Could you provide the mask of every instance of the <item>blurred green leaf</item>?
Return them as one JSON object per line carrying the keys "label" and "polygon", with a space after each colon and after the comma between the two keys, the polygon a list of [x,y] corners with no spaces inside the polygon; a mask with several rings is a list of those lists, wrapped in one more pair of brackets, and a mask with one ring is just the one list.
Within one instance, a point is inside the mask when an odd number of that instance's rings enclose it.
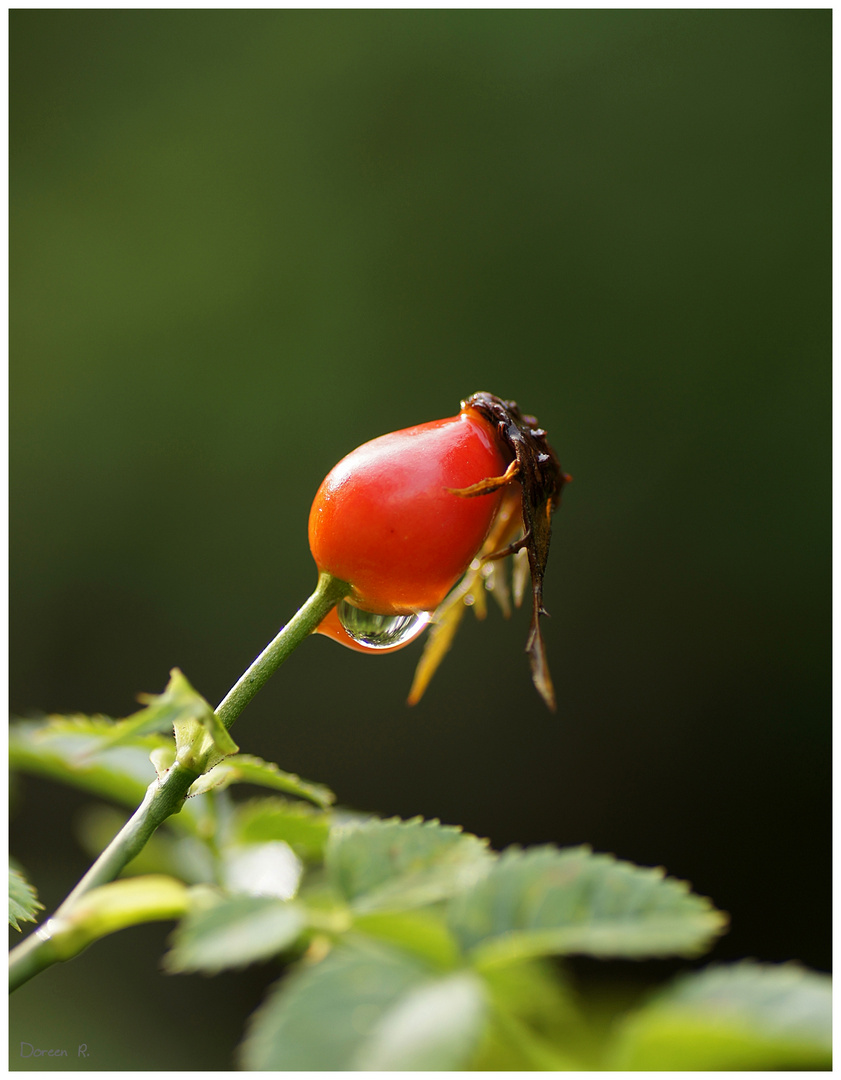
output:
{"label": "blurred green leaf", "polygon": [[111,882],[93,889],[79,898],[65,914],[49,920],[50,936],[60,959],[69,959],[93,942],[113,932],[142,923],[180,918],[189,910],[189,890],[183,883],[165,875],[148,875]]}
{"label": "blurred green leaf", "polygon": [[487,1005],[482,981],[474,972],[458,971],[423,983],[411,989],[385,1012],[369,1038],[354,1057],[354,1069],[370,1071],[450,1071],[465,1068],[477,1046],[485,1024]]}
{"label": "blurred green leaf", "polygon": [[595,854],[585,847],[560,850],[546,846],[527,850],[511,849],[502,854],[483,879],[451,901],[450,927],[465,950],[475,952],[475,963],[484,964],[537,955],[580,953],[597,956],[638,958],[674,955],[693,955],[704,950],[727,921],[706,899],[692,894],[687,883],[666,877],[661,869],[640,868],[607,855]]}
{"label": "blurred green leaf", "polygon": [[281,791],[309,801],[323,809],[329,807],[335,800],[333,793],[324,785],[304,780],[294,774],[285,772],[276,765],[253,755],[237,754],[227,758],[202,777],[191,788],[190,795],[216,788],[223,789],[233,783],[249,783]]}
{"label": "blurred green leaf", "polygon": [[561,971],[549,961],[542,959],[529,959],[492,967],[483,973],[493,1001],[498,1007],[547,1033],[557,1032],[560,1028],[581,1019],[572,988]]}
{"label": "blurred green leaf", "polygon": [[[128,718],[101,725],[99,741],[92,744],[85,752],[85,756],[97,754],[107,749],[127,743],[136,744],[139,738],[175,729],[177,745],[182,745],[184,733],[191,729],[192,724],[199,723],[206,730],[215,730],[207,715],[213,716],[213,708],[192,688],[178,668],[172,670],[166,689],[159,695],[142,694],[137,697],[146,706]],[[182,736],[181,742],[177,739],[180,732]],[[222,728],[224,736],[230,738]],[[216,726],[221,727],[217,719]]]}
{"label": "blurred green leaf", "polygon": [[405,911],[372,911],[357,914],[353,921],[354,929],[383,941],[397,946],[419,957],[436,968],[449,970],[457,966],[460,959],[459,950],[440,913],[428,909]]}
{"label": "blurred green leaf", "polygon": [[679,1070],[822,1070],[831,1068],[832,1034],[831,977],[803,969],[798,964],[768,965],[747,961],[732,965],[717,965],[681,977],[620,1025],[615,1048],[609,1058],[609,1067],[618,1070],[650,1071]]}
{"label": "blurred green leaf", "polygon": [[213,974],[227,968],[241,968],[276,955],[294,943],[306,925],[306,914],[298,907],[271,897],[239,894],[223,898],[217,903],[190,913],[181,922],[172,935],[172,948],[164,958],[164,965],[169,972],[199,972]]}
{"label": "blurred green leaf", "polygon": [[[109,799],[134,810],[142,801],[149,785],[157,776],[149,755],[165,754],[173,748],[172,739],[158,734],[134,735],[129,742],[100,751],[96,749],[115,722],[104,716],[78,716],[53,716],[44,721],[18,721],[11,724],[9,730],[9,768],[56,780]],[[200,799],[189,799],[169,823],[174,828],[195,832],[199,830],[207,809]]]}
{"label": "blurred green leaf", "polygon": [[112,799],[124,805],[135,807],[142,799],[150,782],[155,778],[155,771],[149,759],[150,752],[171,744],[171,740],[158,735],[135,735],[130,744],[110,748],[93,758],[92,751],[115,722],[102,716],[50,717],[47,721],[19,721],[10,725],[9,744],[9,767],[58,780]]}
{"label": "blurred green leaf", "polygon": [[515,1014],[498,1007],[494,1007],[480,1047],[475,1058],[471,1063],[471,1069],[486,1071],[581,1071],[588,1067],[586,1063],[571,1053],[569,1045],[558,1045],[538,1033]]}
{"label": "blurred green leaf", "polygon": [[[132,876],[155,873],[162,873],[177,877],[191,884],[205,882],[214,879],[214,858],[206,842],[193,834],[171,828],[177,821],[173,818],[151,836],[142,849],[121,872],[121,876]],[[76,833],[81,845],[91,858],[96,858],[126,823],[127,816],[109,805],[98,803],[83,808],[75,821]]]}
{"label": "blurred green leaf", "polygon": [[43,909],[43,905],[37,900],[37,891],[26,879],[22,871],[11,859],[9,865],[9,923],[16,930],[20,930],[20,921],[36,921],[36,912]]}
{"label": "blurred green leaf", "polygon": [[547,961],[533,959],[494,966],[482,971],[493,1009],[492,1021],[488,1026],[478,1055],[471,1067],[485,1071],[544,1070],[577,1070],[587,1067],[579,1052],[587,1036],[571,989],[560,971]]}
{"label": "blurred green leaf", "polygon": [[231,892],[289,900],[296,894],[303,869],[302,864],[289,845],[281,841],[271,841],[259,844],[231,845],[222,851],[220,875],[223,885]]}
{"label": "blurred green leaf", "polygon": [[358,911],[396,909],[420,906],[444,899],[473,883],[494,859],[485,841],[452,826],[443,826],[437,820],[424,821],[418,818],[407,821],[396,819],[383,820],[375,818],[334,828],[329,836],[325,858],[325,865],[329,879],[342,896]]}
{"label": "blurred green leaf", "polygon": [[274,795],[250,800],[237,806],[234,811],[230,829],[235,840],[244,843],[264,842],[271,840],[283,840],[303,859],[313,861],[323,858],[331,821],[330,814],[298,801],[294,802]]}
{"label": "blurred green leaf", "polygon": [[465,1067],[479,1038],[484,1021],[484,1001],[480,981],[469,971],[436,977],[421,961],[402,951],[364,940],[343,941],[327,958],[313,967],[302,966],[291,977],[280,982],[252,1019],[242,1050],[242,1063],[247,1069],[288,1071],[381,1070],[451,1070]]}

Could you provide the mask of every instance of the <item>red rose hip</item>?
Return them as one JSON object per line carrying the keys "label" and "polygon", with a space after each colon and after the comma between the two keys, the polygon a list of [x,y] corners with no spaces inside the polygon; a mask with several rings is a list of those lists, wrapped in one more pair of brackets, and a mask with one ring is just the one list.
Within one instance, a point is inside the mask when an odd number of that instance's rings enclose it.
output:
{"label": "red rose hip", "polygon": [[[500,489],[469,499],[450,490],[467,488],[488,478],[501,476],[514,456],[498,437],[494,424],[474,408],[466,406],[457,416],[400,430],[363,444],[340,461],[324,480],[317,493],[309,516],[309,542],[317,567],[350,584],[349,602],[362,610],[388,616],[433,612],[465,571],[487,535],[503,496]],[[334,636],[332,629],[339,620],[332,619],[322,629]]]}

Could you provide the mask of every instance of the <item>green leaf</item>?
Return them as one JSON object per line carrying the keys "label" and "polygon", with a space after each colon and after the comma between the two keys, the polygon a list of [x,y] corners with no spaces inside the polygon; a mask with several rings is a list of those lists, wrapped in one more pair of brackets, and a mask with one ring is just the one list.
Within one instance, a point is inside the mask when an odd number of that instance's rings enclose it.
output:
{"label": "green leaf", "polygon": [[569,985],[558,969],[545,959],[528,959],[490,967],[482,971],[493,1008],[492,1018],[473,1068],[484,1071],[517,1071],[526,1070],[557,1071],[582,1070],[588,1068],[586,1037],[587,1033]]}
{"label": "green leaf", "polygon": [[239,804],[234,811],[231,827],[231,835],[241,843],[265,842],[273,840],[285,841],[302,859],[313,862],[323,859],[332,816],[303,802],[289,800],[276,796],[265,796]]}
{"label": "green leaf", "polygon": [[476,881],[493,859],[486,842],[455,827],[443,826],[436,820],[427,821],[417,818],[407,821],[396,819],[383,820],[374,818],[337,827],[331,831],[325,856],[325,865],[330,881],[340,894],[356,911],[393,910],[416,907],[446,899]]}
{"label": "green leaf", "polygon": [[557,1033],[570,1024],[580,1022],[581,1017],[576,1004],[572,988],[562,974],[547,960],[541,958],[517,961],[509,964],[494,966],[484,973],[485,980],[494,1003],[498,1008],[511,1014],[546,1034]]}
{"label": "green leaf", "polygon": [[99,741],[91,746],[86,752],[89,756],[110,748],[127,743],[136,744],[137,740],[144,736],[173,731],[182,731],[192,722],[199,722],[204,726],[210,727],[210,721],[206,719],[206,714],[213,714],[211,707],[190,685],[179,669],[173,669],[166,689],[159,695],[138,694],[138,699],[146,706],[125,719],[111,722],[101,729]]}
{"label": "green leaf", "polygon": [[430,979],[412,989],[386,1011],[366,1042],[360,1048],[354,1059],[354,1069],[368,1071],[451,1071],[464,1067],[475,1052],[485,1025],[486,1001],[481,980],[474,972],[460,971],[434,979]]}
{"label": "green leaf", "polygon": [[115,722],[102,716],[73,716],[69,717],[52,717],[45,721],[21,721],[11,724],[9,734],[9,762],[11,768],[54,779],[111,799],[123,805],[134,807],[142,800],[151,781],[155,779],[155,771],[149,759],[150,752],[173,742],[158,735],[135,736],[130,745],[123,745],[106,750],[95,758],[90,755]]}
{"label": "green leaf", "polygon": [[[111,800],[134,810],[143,799],[149,785],[157,776],[149,754],[165,753],[173,747],[172,738],[158,734],[136,735],[128,742],[102,750],[98,749],[116,722],[105,716],[52,716],[44,721],[16,721],[9,728],[9,760],[10,768],[62,782]],[[201,800],[188,800],[179,814],[173,816],[169,822],[173,828],[195,832],[199,830],[203,814]]]}
{"label": "green leaf", "polygon": [[328,808],[336,798],[330,789],[323,785],[303,780],[296,775],[282,771],[276,764],[267,762],[258,757],[244,754],[237,754],[228,758],[203,777],[191,789],[190,795],[215,787],[224,788],[233,783],[249,783],[281,791],[307,800],[322,808]]}
{"label": "green leaf", "polygon": [[222,857],[221,876],[225,887],[231,892],[289,900],[296,894],[303,870],[301,862],[289,846],[281,841],[270,841],[262,844],[230,845],[223,850]]}
{"label": "green leaf", "polygon": [[193,764],[197,770],[211,767],[225,756],[235,753],[238,748],[207,701],[196,692],[178,668],[170,672],[170,679],[163,693],[156,695],[141,694],[137,698],[146,706],[130,717],[117,721],[107,721],[99,724],[99,738],[81,752],[80,757],[87,758],[124,744],[136,745],[144,737],[174,730],[177,751],[187,764]]}
{"label": "green leaf", "polygon": [[[214,857],[208,844],[198,836],[170,827],[176,824],[176,819],[170,819],[163,828],[159,828],[148,840],[139,853],[121,870],[121,876],[132,876],[156,873],[168,874],[190,883],[199,883],[214,879],[215,873]],[[98,803],[82,809],[75,821],[75,832],[83,849],[93,858],[97,857],[126,823],[126,814],[102,803]]]}
{"label": "green leaf", "polygon": [[427,909],[406,911],[370,911],[357,914],[353,921],[353,929],[382,941],[390,943],[418,956],[434,967],[443,970],[450,970],[456,967],[460,960],[459,951],[441,916]]}
{"label": "green leaf", "polygon": [[832,1010],[831,977],[803,969],[798,964],[768,965],[747,961],[732,965],[716,965],[682,977],[622,1023],[609,1064],[611,1069],[640,1071],[777,1070],[822,1070],[831,1068]]}
{"label": "green leaf", "polygon": [[586,1071],[588,1067],[586,1062],[569,1051],[575,1047],[554,1043],[525,1023],[516,1014],[494,1007],[484,1038],[471,1067],[476,1070],[497,1072],[502,1071]]}
{"label": "green leaf", "polygon": [[43,905],[38,901],[36,890],[25,878],[21,869],[10,860],[9,865],[9,923],[16,930],[20,930],[20,921],[27,921],[32,922],[36,921],[36,912],[43,909]]}
{"label": "green leaf", "polygon": [[345,941],[316,966],[302,966],[290,977],[280,982],[253,1017],[242,1050],[242,1062],[246,1069],[290,1071],[383,1070],[453,1070],[465,1067],[481,1035],[484,1019],[484,1002],[480,980],[469,971],[435,977],[422,962],[401,951],[362,941]]}
{"label": "green leaf", "polygon": [[148,875],[120,880],[97,887],[80,897],[65,913],[48,920],[49,937],[59,959],[66,960],[76,955],[94,941],[121,929],[142,923],[180,918],[189,910],[189,891],[183,883],[165,875]]}
{"label": "green leaf", "polygon": [[470,890],[454,898],[450,908],[450,927],[465,950],[474,952],[474,963],[487,964],[540,955],[581,953],[595,956],[634,958],[698,954],[723,930],[727,919],[705,899],[692,894],[687,883],[667,878],[661,869],[640,868],[607,855],[596,855],[584,847],[561,850],[546,846],[526,850],[508,849]]}
{"label": "green leaf", "polygon": [[224,898],[210,907],[191,912],[178,926],[172,936],[172,949],[164,958],[165,968],[171,972],[200,972],[212,975],[226,968],[242,968],[259,961],[265,960],[289,948],[298,938],[306,925],[306,914],[297,906],[269,897],[240,894]]}

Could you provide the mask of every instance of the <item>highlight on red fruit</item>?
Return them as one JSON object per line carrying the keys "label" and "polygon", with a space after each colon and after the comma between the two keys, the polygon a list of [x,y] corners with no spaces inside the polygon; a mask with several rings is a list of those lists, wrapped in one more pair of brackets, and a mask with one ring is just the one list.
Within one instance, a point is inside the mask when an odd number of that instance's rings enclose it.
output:
{"label": "highlight on red fruit", "polygon": [[[481,392],[462,402],[458,415],[385,434],[356,448],[332,469],[317,491],[309,517],[309,545],[320,573],[328,573],[349,585],[349,594],[319,625],[318,631],[364,653],[392,651],[411,642],[433,621],[449,594],[472,566],[474,573],[487,563],[526,550],[533,585],[534,611],[528,647],[536,684],[551,708],[555,706],[538,623],[542,608],[542,583],[548,551],[551,517],[567,478],[536,419],[521,414],[516,404]],[[506,506],[504,530],[498,524],[502,505]],[[413,687],[413,701],[421,695]]]}

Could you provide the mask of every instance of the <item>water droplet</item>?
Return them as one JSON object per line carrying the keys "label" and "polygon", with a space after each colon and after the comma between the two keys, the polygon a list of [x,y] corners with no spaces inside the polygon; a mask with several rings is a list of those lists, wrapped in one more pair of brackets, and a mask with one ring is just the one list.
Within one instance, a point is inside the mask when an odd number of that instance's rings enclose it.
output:
{"label": "water droplet", "polygon": [[425,612],[416,614],[384,615],[366,611],[352,605],[347,600],[341,600],[337,608],[339,619],[347,633],[356,641],[373,649],[386,649],[405,644],[420,634],[430,621],[430,614]]}

